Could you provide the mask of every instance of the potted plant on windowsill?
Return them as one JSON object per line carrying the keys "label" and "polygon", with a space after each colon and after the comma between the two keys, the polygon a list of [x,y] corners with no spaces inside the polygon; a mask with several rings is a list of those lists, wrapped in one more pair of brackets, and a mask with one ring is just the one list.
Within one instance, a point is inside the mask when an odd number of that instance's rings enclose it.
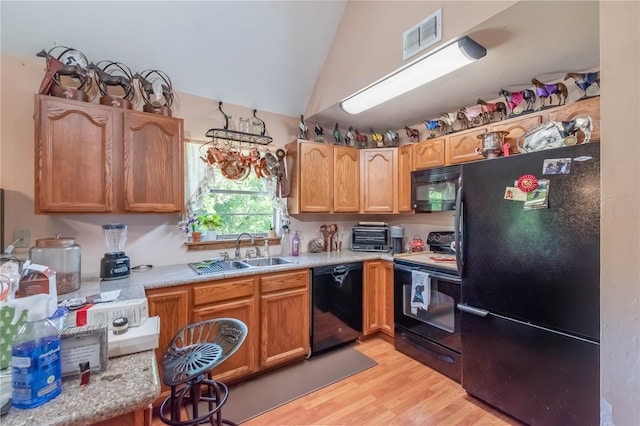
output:
{"label": "potted plant on windowsill", "polygon": [[217,213],[213,213],[199,215],[195,218],[199,223],[201,232],[206,232],[206,237],[202,240],[210,241],[215,240],[216,235],[215,231],[222,226],[222,222],[221,218]]}

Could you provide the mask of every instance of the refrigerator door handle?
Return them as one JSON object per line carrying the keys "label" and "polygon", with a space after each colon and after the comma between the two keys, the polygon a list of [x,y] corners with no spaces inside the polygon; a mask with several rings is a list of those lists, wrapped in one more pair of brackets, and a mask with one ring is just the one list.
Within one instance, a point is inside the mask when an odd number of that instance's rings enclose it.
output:
{"label": "refrigerator door handle", "polygon": [[467,313],[475,315],[481,317],[486,317],[488,316],[490,312],[486,310],[475,307],[460,303],[457,306],[459,310]]}
{"label": "refrigerator door handle", "polygon": [[461,232],[462,230],[461,221],[463,216],[462,205],[463,188],[462,183],[460,178],[460,184],[457,193],[456,200],[456,204],[454,216],[454,232],[455,252],[457,268],[460,276],[463,276],[463,272],[464,262],[462,256]]}

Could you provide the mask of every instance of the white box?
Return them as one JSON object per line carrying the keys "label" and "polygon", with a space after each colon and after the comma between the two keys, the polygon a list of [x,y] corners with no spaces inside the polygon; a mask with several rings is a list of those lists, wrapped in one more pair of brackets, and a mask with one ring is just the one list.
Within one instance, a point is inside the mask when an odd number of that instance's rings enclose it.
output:
{"label": "white box", "polygon": [[102,303],[98,303],[94,306],[87,310],[87,324],[97,324],[106,323],[110,331],[112,328],[112,321],[117,318],[124,317],[128,319],[128,323],[130,327],[140,326],[144,320],[148,316],[148,303],[146,298],[142,299],[134,299]]}
{"label": "white box", "polygon": [[108,358],[120,356],[143,351],[150,350],[157,348],[159,344],[160,320],[159,315],[145,319],[142,325],[138,327],[130,327],[124,334],[116,335],[109,331],[108,338]]}

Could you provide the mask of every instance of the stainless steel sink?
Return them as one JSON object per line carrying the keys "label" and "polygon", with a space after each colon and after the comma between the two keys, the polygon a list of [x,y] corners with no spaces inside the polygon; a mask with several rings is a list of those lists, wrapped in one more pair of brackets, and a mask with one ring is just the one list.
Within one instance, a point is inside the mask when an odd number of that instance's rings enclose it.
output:
{"label": "stainless steel sink", "polygon": [[268,257],[266,258],[262,258],[246,259],[242,261],[242,262],[254,267],[273,266],[277,265],[290,264],[297,263],[282,257]]}
{"label": "stainless steel sink", "polygon": [[246,269],[252,266],[242,261],[235,260],[229,261],[209,260],[205,260],[200,262],[189,264],[198,274],[210,274],[219,273],[241,269]]}

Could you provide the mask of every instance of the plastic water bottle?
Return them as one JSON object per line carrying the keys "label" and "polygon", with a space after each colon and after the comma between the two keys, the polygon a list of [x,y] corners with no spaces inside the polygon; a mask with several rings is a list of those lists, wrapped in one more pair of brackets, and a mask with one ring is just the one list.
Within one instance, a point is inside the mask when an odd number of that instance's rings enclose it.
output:
{"label": "plastic water bottle", "polygon": [[292,256],[299,256],[300,240],[301,239],[300,235],[300,231],[294,231],[294,235],[292,241]]}
{"label": "plastic water bottle", "polygon": [[57,397],[61,392],[62,385],[61,376],[61,348],[58,328],[47,318],[48,294],[39,294],[21,299],[15,299],[14,302],[28,301],[27,321],[21,326],[13,340],[12,349],[12,402],[14,407],[22,409],[35,408]]}
{"label": "plastic water bottle", "polygon": [[281,247],[281,255],[285,256],[291,254],[291,249],[292,247],[289,234],[289,230],[288,226],[284,225],[282,226]]}

